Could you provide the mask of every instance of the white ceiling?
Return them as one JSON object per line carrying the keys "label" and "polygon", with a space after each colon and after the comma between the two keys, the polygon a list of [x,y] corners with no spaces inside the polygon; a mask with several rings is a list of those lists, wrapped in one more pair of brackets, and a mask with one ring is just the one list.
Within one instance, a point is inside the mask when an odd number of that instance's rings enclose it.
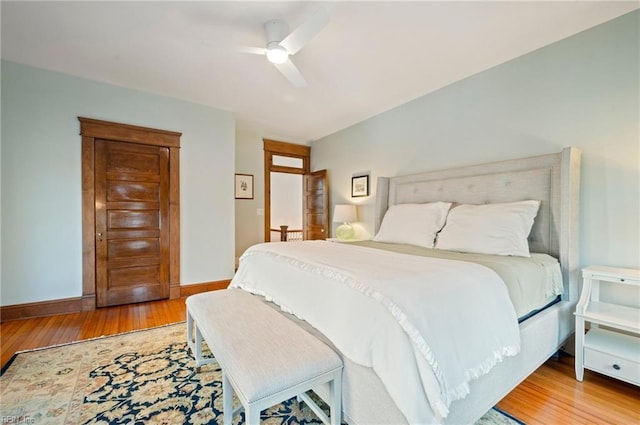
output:
{"label": "white ceiling", "polygon": [[[6,60],[199,103],[235,112],[238,130],[254,131],[265,137],[294,142],[310,142],[454,82],[589,28],[638,8],[638,1],[522,1],[304,2],[219,2],[92,2],[12,2],[3,0],[1,4],[1,55]],[[292,59],[309,83],[306,88],[294,88],[264,57],[237,52],[240,46],[264,46],[263,21],[275,18],[285,19],[293,30],[320,7],[325,8],[330,16],[330,23]]]}

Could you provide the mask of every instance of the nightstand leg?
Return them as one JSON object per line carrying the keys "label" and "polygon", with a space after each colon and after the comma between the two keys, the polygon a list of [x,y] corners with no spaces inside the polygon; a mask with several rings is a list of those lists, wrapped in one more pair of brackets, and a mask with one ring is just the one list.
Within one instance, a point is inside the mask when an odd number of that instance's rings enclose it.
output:
{"label": "nightstand leg", "polygon": [[584,320],[580,318],[576,318],[575,341],[575,370],[576,378],[579,382],[583,380],[584,367],[583,366],[584,343],[585,329],[585,324]]}

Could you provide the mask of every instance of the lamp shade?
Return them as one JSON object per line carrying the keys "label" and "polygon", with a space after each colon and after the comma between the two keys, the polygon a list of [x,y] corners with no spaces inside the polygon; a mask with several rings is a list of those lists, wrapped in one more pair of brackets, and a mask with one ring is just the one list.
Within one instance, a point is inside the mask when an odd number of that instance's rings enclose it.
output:
{"label": "lamp shade", "polygon": [[356,205],[338,204],[334,206],[333,222],[349,223],[357,221],[357,216]]}

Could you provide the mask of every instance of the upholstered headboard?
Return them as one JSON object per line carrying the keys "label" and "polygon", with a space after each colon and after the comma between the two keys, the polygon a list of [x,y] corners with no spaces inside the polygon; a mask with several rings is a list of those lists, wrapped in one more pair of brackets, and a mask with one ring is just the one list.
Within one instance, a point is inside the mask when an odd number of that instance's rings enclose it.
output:
{"label": "upholstered headboard", "polygon": [[576,148],[566,148],[559,153],[402,176],[388,178],[380,177],[377,182],[375,228],[377,233],[387,208],[397,204],[441,201],[472,204],[495,203],[518,201],[530,199],[542,201],[529,238],[530,251],[550,254],[560,260],[565,287],[565,296],[572,301],[577,300],[578,258],[578,209],[580,170],[580,150]]}

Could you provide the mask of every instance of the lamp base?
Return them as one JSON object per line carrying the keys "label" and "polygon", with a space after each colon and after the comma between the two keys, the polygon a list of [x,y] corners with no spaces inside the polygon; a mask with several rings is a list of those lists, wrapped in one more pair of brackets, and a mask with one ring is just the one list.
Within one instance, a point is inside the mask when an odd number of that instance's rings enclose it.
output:
{"label": "lamp base", "polygon": [[354,237],[354,231],[351,225],[344,223],[336,228],[336,235],[338,239],[343,240],[353,239]]}

